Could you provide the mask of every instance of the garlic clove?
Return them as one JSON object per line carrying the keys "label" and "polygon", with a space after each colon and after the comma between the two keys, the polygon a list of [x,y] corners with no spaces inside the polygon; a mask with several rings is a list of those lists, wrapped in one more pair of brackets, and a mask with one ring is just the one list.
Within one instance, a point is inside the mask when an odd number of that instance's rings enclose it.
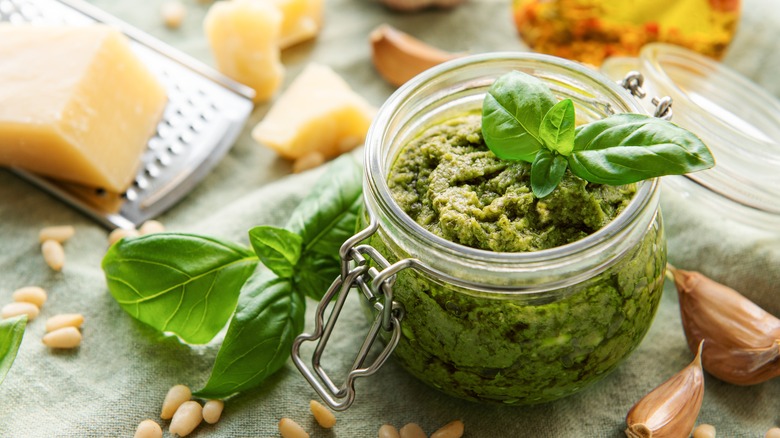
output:
{"label": "garlic clove", "polygon": [[463,55],[446,52],[427,44],[384,23],[372,31],[370,35],[370,40],[372,48],[372,60],[376,69],[384,79],[395,86],[399,86],[423,71],[441,63]]}
{"label": "garlic clove", "polygon": [[695,358],[690,364],[638,401],[629,411],[626,418],[628,427],[625,431],[626,436],[630,438],[687,438],[692,432],[703,401],[704,382],[701,358],[702,351],[700,345]]}
{"label": "garlic clove", "polygon": [[461,4],[465,0],[381,0],[381,2],[390,8],[398,11],[409,12],[415,11],[431,7],[449,8]]}
{"label": "garlic clove", "polygon": [[765,311],[738,292],[699,273],[671,268],[678,294],[683,327],[692,352],[702,340],[706,341],[702,359],[704,369],[721,380],[738,385],[750,385],[760,383],[780,375],[780,319]]}

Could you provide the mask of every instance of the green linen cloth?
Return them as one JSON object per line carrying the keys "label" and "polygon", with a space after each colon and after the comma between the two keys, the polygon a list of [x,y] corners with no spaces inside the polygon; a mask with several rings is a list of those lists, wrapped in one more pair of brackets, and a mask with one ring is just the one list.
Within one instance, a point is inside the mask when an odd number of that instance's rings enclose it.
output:
{"label": "green linen cloth", "polygon": [[[193,348],[158,334],[125,314],[107,293],[100,263],[107,246],[106,230],[8,172],[0,170],[0,304],[10,302],[13,290],[24,285],[40,285],[50,292],[39,318],[29,324],[16,362],[0,388],[0,437],[131,437],[140,420],[157,417],[167,389],[180,382],[198,388],[207,379],[219,342]],[[682,332],[674,288],[668,283],[655,322],[638,350],[606,379],[570,398],[535,407],[482,405],[450,398],[409,377],[392,359],[373,377],[357,382],[358,400],[348,411],[337,414],[338,423],[331,432],[317,427],[308,411],[308,401],[317,396],[290,362],[259,389],[227,401],[222,420],[215,425],[202,424],[191,437],[278,437],[277,424],[281,417],[294,418],[316,437],[372,437],[381,425],[417,422],[429,433],[453,419],[463,419],[470,437],[621,437],[626,413],[635,401],[689,363],[692,358]],[[288,68],[287,83],[311,60],[328,64],[344,76],[357,91],[378,106],[392,91],[372,70],[367,36],[372,28],[385,21],[439,46],[453,51],[524,50],[513,29],[507,0],[473,0],[452,11],[431,11],[418,14],[396,14],[372,0],[327,0],[324,32],[317,40],[286,51],[282,59]],[[281,225],[323,170],[288,176],[290,164],[252,141],[248,131],[265,113],[269,105],[260,105],[234,148],[201,185],[161,218],[170,231],[194,232],[247,243],[246,230],[258,224]],[[776,234],[752,237],[743,230],[720,229],[712,218],[686,215],[684,204],[665,199],[671,260],[683,268],[695,268],[736,285],[775,314],[780,314],[777,293],[780,240]],[[768,428],[780,425],[780,379],[752,387],[736,387],[707,376],[704,403],[698,422],[716,425],[720,437],[761,437]],[[779,95],[780,84],[773,80],[780,65],[780,11],[771,0],[746,0],[740,32],[725,61]],[[165,30],[158,15],[160,1],[128,2],[93,0],[96,4],[208,63],[212,62],[200,25],[206,6],[191,0],[183,29]],[[329,344],[326,366],[334,370],[349,364],[367,324],[353,296],[342,317],[340,335]],[[85,314],[83,346],[73,351],[51,351],[41,344],[46,317],[71,311]],[[52,272],[42,260],[36,234],[43,225],[73,224],[77,233],[65,246],[67,260],[63,272]],[[313,301],[308,301],[307,330],[312,328]]]}

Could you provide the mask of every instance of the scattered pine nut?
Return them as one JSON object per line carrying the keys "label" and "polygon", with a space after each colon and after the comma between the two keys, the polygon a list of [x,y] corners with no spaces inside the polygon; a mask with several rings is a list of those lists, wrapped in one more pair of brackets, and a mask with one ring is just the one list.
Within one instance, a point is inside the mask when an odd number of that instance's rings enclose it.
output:
{"label": "scattered pine nut", "polygon": [[314,400],[310,400],[310,409],[315,419],[320,426],[324,428],[329,429],[333,427],[336,422],[336,418],[334,414],[322,404]]}
{"label": "scattered pine nut", "polygon": [[716,431],[715,427],[709,424],[702,424],[698,426],[693,430],[693,438],[716,438]]}
{"label": "scattered pine nut", "polygon": [[68,327],[80,328],[84,321],[83,315],[79,314],[58,314],[47,319],[45,329],[47,333],[63,328]]}
{"label": "scattered pine nut", "polygon": [[71,349],[79,346],[82,340],[82,336],[79,330],[74,327],[64,327],[50,332],[43,336],[42,340],[45,345],[51,348],[67,349]]}
{"label": "scattered pine nut", "polygon": [[171,420],[169,430],[171,434],[177,434],[182,437],[190,434],[200,424],[203,419],[202,412],[202,406],[196,401],[186,401],[178,407]]}
{"label": "scattered pine nut", "polygon": [[209,400],[204,404],[202,412],[203,418],[206,422],[210,424],[214,424],[218,422],[220,418],[224,408],[224,402],[221,400]]}
{"label": "scattered pine nut", "polygon": [[117,242],[123,238],[128,237],[136,237],[140,234],[136,229],[132,228],[128,229],[124,228],[116,228],[109,234],[108,239],[109,246]]}
{"label": "scattered pine nut", "polygon": [[415,423],[408,423],[400,429],[399,434],[401,438],[427,438],[427,436],[420,426]]}
{"label": "scattered pine nut", "polygon": [[292,165],[292,173],[298,173],[315,168],[319,166],[325,162],[325,157],[321,152],[317,151],[313,151],[295,160]]}
{"label": "scattered pine nut", "polygon": [[780,438],[780,428],[776,427],[773,427],[766,432],[765,437],[766,438]]}
{"label": "scattered pine nut", "polygon": [[146,419],[139,424],[134,435],[134,438],[162,438],[163,434],[161,427],[158,423],[150,419]]}
{"label": "scattered pine nut", "polygon": [[191,399],[191,391],[186,385],[175,385],[169,389],[163,402],[160,417],[165,420],[171,419],[180,406]]}
{"label": "scattered pine nut", "polygon": [[28,322],[34,319],[39,315],[39,308],[35,305],[31,303],[27,302],[15,302],[6,305],[2,307],[1,313],[2,319],[10,318],[24,314],[27,315]]}
{"label": "scattered pine nut", "polygon": [[55,240],[50,239],[43,242],[41,249],[44,260],[50,268],[56,271],[61,271],[64,265],[65,259],[64,249],[60,243]]}
{"label": "scattered pine nut", "polygon": [[28,286],[20,288],[13,292],[12,298],[16,302],[25,302],[33,304],[39,308],[47,301],[47,294],[45,290],[36,286]]}
{"label": "scattered pine nut", "polygon": [[288,418],[282,418],[279,423],[278,426],[279,431],[283,438],[309,438],[309,434],[297,423],[293,420]]}
{"label": "scattered pine nut", "polygon": [[400,438],[399,431],[393,426],[388,424],[384,424],[386,425],[381,426],[378,432],[378,438]]}
{"label": "scattered pine nut", "polygon": [[165,227],[161,222],[154,220],[149,220],[144,222],[138,230],[140,235],[144,235],[165,232]]}
{"label": "scattered pine nut", "polygon": [[65,242],[71,238],[75,233],[75,227],[68,225],[62,225],[60,226],[53,226],[45,227],[39,231],[39,242],[42,243],[48,240],[53,240],[58,242],[61,244]]}
{"label": "scattered pine nut", "polygon": [[430,438],[459,438],[463,436],[464,430],[464,423],[460,420],[455,420],[445,425],[433,433]]}
{"label": "scattered pine nut", "polygon": [[162,4],[161,11],[161,15],[165,26],[171,29],[176,29],[180,27],[186,15],[186,7],[180,0],[168,0]]}

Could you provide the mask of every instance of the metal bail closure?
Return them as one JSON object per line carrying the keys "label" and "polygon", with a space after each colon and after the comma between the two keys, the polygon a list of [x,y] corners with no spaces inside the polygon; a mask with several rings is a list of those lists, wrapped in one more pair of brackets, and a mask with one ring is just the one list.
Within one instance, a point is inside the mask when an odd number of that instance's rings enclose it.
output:
{"label": "metal bail closure", "polygon": [[[642,88],[644,81],[643,75],[637,71],[629,71],[620,83],[622,87],[630,91],[632,95],[642,99],[646,97],[646,93]],[[659,118],[670,121],[673,115],[672,106],[672,98],[668,96],[661,97],[663,98],[653,97],[651,98],[651,102],[656,108],[653,116]]]}
{"label": "metal bail closure", "polygon": [[[342,273],[332,284],[321,300],[316,310],[314,332],[301,334],[294,340],[292,348],[292,358],[296,366],[323,400],[333,409],[339,411],[345,410],[353,403],[355,396],[354,382],[356,378],[369,376],[375,373],[386,361],[399,342],[401,334],[402,306],[392,299],[392,286],[397,272],[410,266],[406,259],[392,265],[375,249],[367,245],[357,245],[370,236],[379,228],[373,217],[369,226],[345,242],[341,247]],[[352,289],[359,289],[378,312],[365,338],[343,383],[338,387],[321,366],[323,354],[344,304]],[[373,345],[382,330],[391,334],[390,338],[383,349],[370,365],[365,365]],[[300,353],[301,345],[308,341],[317,341],[309,369]],[[329,317],[325,322],[325,313],[331,302],[333,306]],[[374,266],[369,265],[368,258],[372,260]]]}

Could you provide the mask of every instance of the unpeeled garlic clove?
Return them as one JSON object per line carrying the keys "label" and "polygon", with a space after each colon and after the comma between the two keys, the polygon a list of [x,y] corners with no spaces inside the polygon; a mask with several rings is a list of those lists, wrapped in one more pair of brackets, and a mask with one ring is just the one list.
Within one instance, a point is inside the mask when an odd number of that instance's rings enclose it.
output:
{"label": "unpeeled garlic clove", "polygon": [[372,47],[372,60],[376,69],[385,80],[396,86],[400,86],[413,77],[425,70],[446,61],[462,56],[444,51],[424,43],[417,39],[384,23],[372,31],[370,35],[370,40]]}
{"label": "unpeeled garlic clove", "polygon": [[701,340],[706,341],[702,359],[704,369],[721,380],[738,385],[750,385],[760,383],[780,375],[780,319],[765,311],[738,292],[699,273],[671,268],[678,294],[682,321],[689,346],[693,351]]}
{"label": "unpeeled garlic clove", "polygon": [[704,383],[701,358],[702,351],[700,344],[697,354],[691,363],[668,380],[653,390],[636,403],[627,414],[626,421],[628,427],[625,431],[626,436],[630,438],[685,438],[689,437],[693,429],[703,401]]}
{"label": "unpeeled garlic clove", "polygon": [[395,10],[409,12],[431,7],[436,7],[447,8],[456,6],[462,3],[465,0],[381,0],[382,3]]}

